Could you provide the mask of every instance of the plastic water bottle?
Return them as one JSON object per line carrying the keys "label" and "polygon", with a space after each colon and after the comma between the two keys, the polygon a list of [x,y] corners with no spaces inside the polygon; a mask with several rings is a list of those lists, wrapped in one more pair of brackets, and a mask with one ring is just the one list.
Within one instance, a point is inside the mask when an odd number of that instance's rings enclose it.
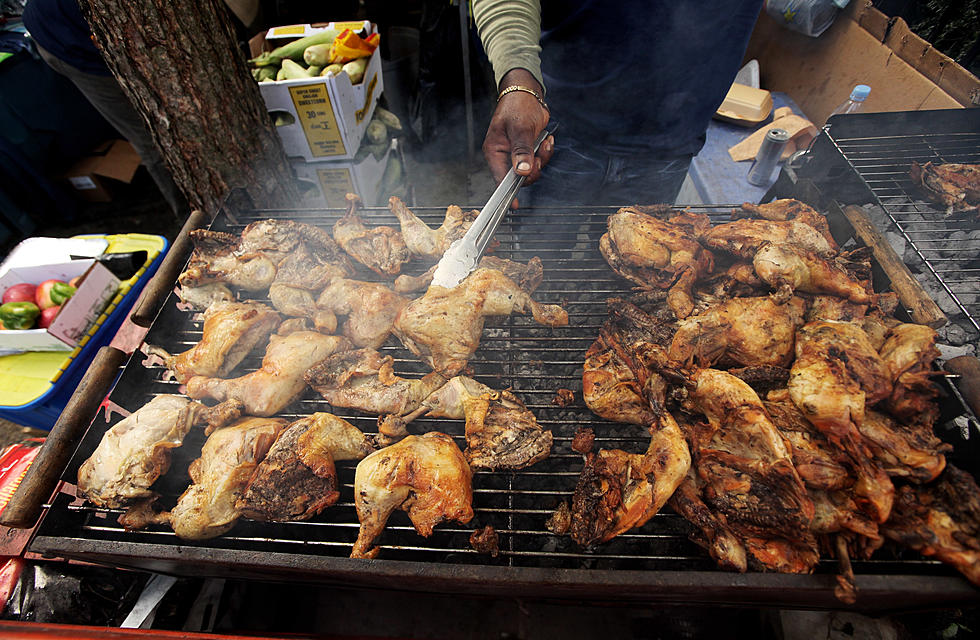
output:
{"label": "plastic water bottle", "polygon": [[869,94],[871,89],[868,85],[859,84],[854,87],[848,99],[834,110],[828,117],[841,114],[854,113],[861,110],[865,101]]}

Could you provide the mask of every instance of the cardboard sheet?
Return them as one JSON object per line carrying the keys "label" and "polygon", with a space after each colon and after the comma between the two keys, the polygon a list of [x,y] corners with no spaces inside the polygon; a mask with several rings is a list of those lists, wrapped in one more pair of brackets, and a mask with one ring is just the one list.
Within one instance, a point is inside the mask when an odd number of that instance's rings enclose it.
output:
{"label": "cardboard sheet", "polygon": [[786,158],[799,149],[806,148],[818,133],[818,129],[807,119],[794,114],[788,107],[781,107],[775,110],[773,122],[757,130],[740,142],[729,149],[729,154],[735,163],[754,159],[768,131],[774,128],[783,128],[790,134],[790,140],[784,148],[781,158]]}

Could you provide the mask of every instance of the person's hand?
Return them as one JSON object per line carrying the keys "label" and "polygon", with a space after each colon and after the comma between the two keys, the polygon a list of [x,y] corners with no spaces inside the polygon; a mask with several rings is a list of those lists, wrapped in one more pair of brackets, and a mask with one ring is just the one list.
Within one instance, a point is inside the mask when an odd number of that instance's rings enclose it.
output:
{"label": "person's hand", "polygon": [[[554,147],[554,140],[551,135],[542,143],[536,155],[533,152],[534,141],[549,121],[549,113],[534,96],[524,91],[511,91],[499,100],[490,122],[483,146],[483,152],[495,181],[499,184],[511,167],[520,175],[526,176],[525,185],[534,182],[540,175],[541,168],[550,160]],[[506,74],[500,84],[501,90],[514,84],[530,88],[542,95],[542,89],[532,74],[522,69],[514,69]]]}

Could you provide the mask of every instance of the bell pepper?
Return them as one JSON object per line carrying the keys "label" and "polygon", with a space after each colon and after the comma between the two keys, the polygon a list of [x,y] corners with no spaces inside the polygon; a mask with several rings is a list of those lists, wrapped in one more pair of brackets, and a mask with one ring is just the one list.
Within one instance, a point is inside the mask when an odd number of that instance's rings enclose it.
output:
{"label": "bell pepper", "polygon": [[344,29],[334,40],[330,47],[329,62],[341,64],[360,58],[371,56],[379,44],[380,38],[379,34],[373,34],[366,39],[362,39],[358,34],[349,29]]}
{"label": "bell pepper", "polygon": [[36,320],[40,313],[40,309],[35,303],[23,301],[21,302],[11,302],[0,305],[0,321],[5,329],[21,330],[33,328]]}

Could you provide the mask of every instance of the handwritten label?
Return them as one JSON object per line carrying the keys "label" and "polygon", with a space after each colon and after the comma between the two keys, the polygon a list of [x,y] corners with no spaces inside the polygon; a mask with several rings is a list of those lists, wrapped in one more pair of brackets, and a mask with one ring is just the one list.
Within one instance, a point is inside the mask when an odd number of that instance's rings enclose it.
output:
{"label": "handwritten label", "polygon": [[345,168],[337,168],[333,169],[318,169],[317,173],[320,185],[326,202],[328,207],[332,207],[341,208],[346,206],[346,194],[355,192],[355,190],[350,170]]}
{"label": "handwritten label", "polygon": [[325,157],[345,155],[346,151],[329,96],[326,85],[324,83],[289,87],[290,94],[313,157]]}

